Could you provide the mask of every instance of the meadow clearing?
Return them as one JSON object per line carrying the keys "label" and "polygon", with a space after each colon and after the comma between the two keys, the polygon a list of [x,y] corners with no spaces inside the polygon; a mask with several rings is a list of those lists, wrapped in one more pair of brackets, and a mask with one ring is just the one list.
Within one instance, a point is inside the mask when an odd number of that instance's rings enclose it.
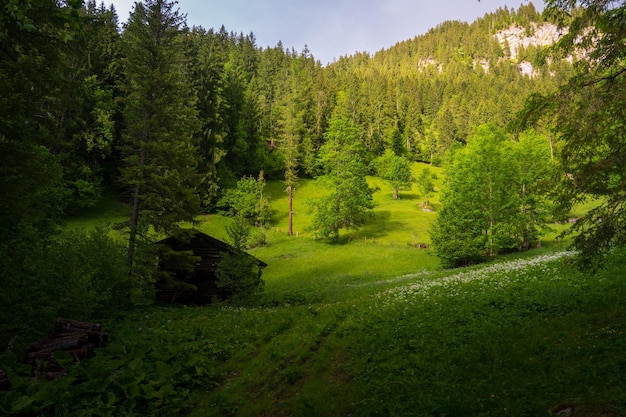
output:
{"label": "meadow clearing", "polygon": [[[286,196],[279,181],[267,184],[275,215],[267,246],[250,249],[250,253],[266,262],[265,290],[243,304],[221,303],[201,307],[150,305],[121,312],[104,321],[111,342],[92,359],[70,369],[70,376],[53,381],[14,380],[14,390],[0,396],[0,410],[10,415],[101,416],[143,415],[202,416],[393,416],[624,416],[626,408],[626,341],[624,316],[626,312],[625,251],[614,251],[601,272],[581,272],[573,265],[574,254],[548,236],[540,249],[504,256],[489,264],[444,271],[429,250],[417,249],[415,243],[428,243],[428,226],[436,214],[419,208],[421,197],[415,190],[401,192],[402,200],[393,200],[385,184],[370,180],[381,188],[376,194],[376,220],[357,232],[344,233],[338,245],[315,239],[305,230],[310,217],[303,202],[320,191],[313,182],[302,181],[295,202],[297,236],[286,236]],[[198,228],[225,240],[226,218],[214,214],[200,219]],[[72,219],[69,227],[90,227],[94,216]]]}

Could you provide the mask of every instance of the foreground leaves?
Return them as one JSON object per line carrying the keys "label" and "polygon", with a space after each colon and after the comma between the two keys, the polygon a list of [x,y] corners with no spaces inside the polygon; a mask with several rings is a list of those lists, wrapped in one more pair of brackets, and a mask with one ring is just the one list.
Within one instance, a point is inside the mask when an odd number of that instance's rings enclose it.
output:
{"label": "foreground leaves", "polygon": [[319,278],[320,285],[337,289],[325,292],[324,298],[297,299],[286,294],[272,299],[267,293],[248,306],[221,305],[188,308],[152,308],[131,313],[111,326],[112,345],[92,359],[70,369],[70,376],[54,382],[33,381],[15,361],[3,356],[0,366],[9,370],[15,389],[0,395],[0,410],[8,414],[127,415],[264,415],[398,415],[431,416],[454,415],[496,416],[555,415],[564,403],[587,415],[623,416],[626,403],[623,352],[626,347],[624,315],[626,253],[612,253],[604,272],[593,275],[582,274],[571,265],[574,252],[558,252],[447,272],[427,271],[383,280],[364,277],[341,280]]}

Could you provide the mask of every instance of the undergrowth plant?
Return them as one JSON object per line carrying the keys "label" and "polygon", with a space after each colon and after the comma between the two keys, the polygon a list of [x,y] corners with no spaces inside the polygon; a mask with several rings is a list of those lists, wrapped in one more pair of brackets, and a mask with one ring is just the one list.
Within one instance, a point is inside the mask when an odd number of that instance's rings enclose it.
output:
{"label": "undergrowth plant", "polygon": [[588,416],[624,416],[625,409],[626,327],[622,319],[626,311],[625,252],[614,252],[603,271],[583,274],[572,266],[572,252],[545,252],[539,256],[517,256],[484,266],[449,271],[429,270],[392,277],[337,277],[324,279],[318,288],[313,284],[271,295],[261,294],[244,305],[217,304],[206,307],[152,307],[136,310],[104,323],[110,330],[111,344],[91,359],[72,366],[63,354],[58,359],[68,367],[69,375],[53,382],[36,378],[13,356],[1,356],[0,369],[6,370],[14,386],[10,392],[0,392],[0,413],[11,415],[61,415],[110,416],[140,415],[245,416],[272,415],[390,415],[555,416],[568,407]]}

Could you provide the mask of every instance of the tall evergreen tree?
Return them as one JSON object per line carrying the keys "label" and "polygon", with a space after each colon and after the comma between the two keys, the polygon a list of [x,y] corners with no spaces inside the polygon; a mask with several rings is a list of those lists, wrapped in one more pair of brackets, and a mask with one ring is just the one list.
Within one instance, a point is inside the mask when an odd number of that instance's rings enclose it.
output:
{"label": "tall evergreen tree", "polygon": [[197,147],[194,142],[194,135],[199,127],[189,82],[185,76],[184,57],[180,34],[186,20],[175,7],[175,3],[159,0],[148,0],[136,4],[123,33],[124,63],[126,97],[124,114],[127,128],[125,134],[125,167],[121,170],[123,183],[132,191],[132,210],[129,228],[128,262],[132,274],[135,251],[141,231],[150,228],[159,233],[174,233],[181,221],[192,221],[199,209],[197,162]]}
{"label": "tall evergreen tree", "polygon": [[284,179],[288,196],[288,235],[293,235],[293,203],[295,190],[299,175],[298,174],[303,153],[303,147],[306,142],[310,143],[310,138],[307,127],[306,119],[311,99],[312,79],[307,67],[307,55],[306,50],[303,55],[291,54],[290,66],[286,72],[283,87],[283,94],[279,102],[280,117],[278,122],[279,126],[279,148],[284,158]]}
{"label": "tall evergreen tree", "polygon": [[200,189],[201,206],[204,211],[209,211],[214,205],[218,197],[219,185],[218,165],[226,153],[224,148],[225,126],[223,115],[227,112],[228,104],[223,94],[223,69],[229,53],[230,37],[223,27],[217,34],[211,30],[207,32],[201,28],[194,28],[186,38],[189,71],[197,99],[198,116],[201,126],[198,132],[199,158],[199,172],[202,177]]}

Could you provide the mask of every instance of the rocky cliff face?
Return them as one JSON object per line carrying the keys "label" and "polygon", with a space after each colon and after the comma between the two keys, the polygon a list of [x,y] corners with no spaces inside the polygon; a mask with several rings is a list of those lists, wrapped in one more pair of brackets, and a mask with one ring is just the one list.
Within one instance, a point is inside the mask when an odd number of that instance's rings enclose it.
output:
{"label": "rocky cliff face", "polygon": [[[553,45],[566,33],[566,29],[560,29],[555,25],[551,23],[544,23],[540,25],[533,23],[530,30],[517,26],[513,26],[505,30],[499,32],[495,35],[502,47],[508,48],[511,60],[517,60],[520,49],[531,46],[543,47]],[[525,61],[520,61],[518,66],[521,73],[531,77],[535,75],[535,70],[531,62]]]}
{"label": "rocky cliff face", "polygon": [[505,30],[499,32],[495,35],[501,45],[504,47],[508,44],[511,59],[517,59],[519,50],[523,47],[535,46],[540,47],[548,46],[554,44],[566,33],[566,29],[561,30],[555,25],[551,23],[544,23],[540,25],[533,23],[530,30],[525,29],[517,26],[513,26]]}

